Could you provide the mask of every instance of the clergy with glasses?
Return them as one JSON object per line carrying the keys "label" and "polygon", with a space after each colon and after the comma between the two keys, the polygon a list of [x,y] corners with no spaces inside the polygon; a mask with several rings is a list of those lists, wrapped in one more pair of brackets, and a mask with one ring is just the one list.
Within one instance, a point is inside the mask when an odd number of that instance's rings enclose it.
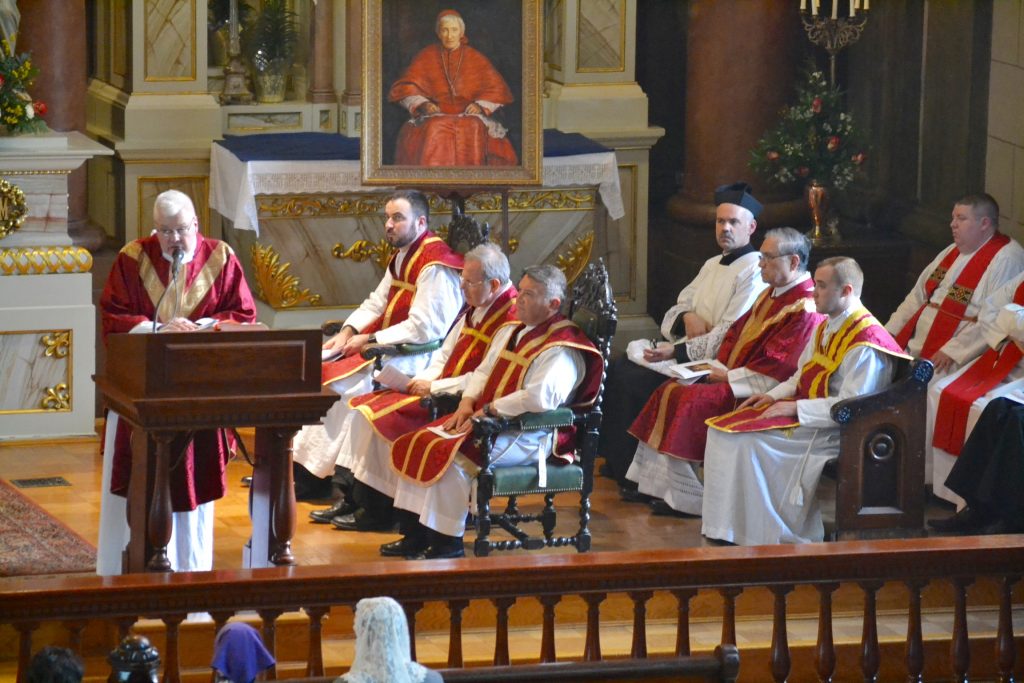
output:
{"label": "clergy with glasses", "polygon": [[796,371],[798,358],[813,330],[825,317],[816,313],[812,297],[813,283],[807,269],[811,245],[807,237],[791,227],[769,230],[760,250],[761,277],[767,285],[750,310],[730,327],[716,357],[727,369],[713,368],[702,383],[685,384],[678,380],[670,380],[659,386],[629,430],[640,442],[626,477],[638,484],[639,494],[650,497],[653,513],[700,515],[704,488],[697,474],[703,461],[707,430],[704,420],[734,409],[738,401],[769,390],[788,378]]}

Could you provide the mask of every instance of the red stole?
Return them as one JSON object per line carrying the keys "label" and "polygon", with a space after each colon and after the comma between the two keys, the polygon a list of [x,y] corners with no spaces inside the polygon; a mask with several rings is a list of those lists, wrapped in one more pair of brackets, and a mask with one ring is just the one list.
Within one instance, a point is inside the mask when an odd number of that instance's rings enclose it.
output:
{"label": "red stole", "polygon": [[[997,253],[1010,241],[1008,237],[997,232],[991,239],[975,252],[959,275],[955,284],[950,288],[938,309],[937,314],[922,346],[920,356],[929,360],[953,337],[964,318],[964,314],[979,282]],[[925,283],[925,301],[895,338],[904,349],[914,334],[918,320],[925,307],[929,306],[933,294],[944,279],[949,268],[961,252],[955,246],[942,260]]]}
{"label": "red stole", "polygon": [[[824,337],[827,322],[820,323],[814,335],[814,354],[802,367],[797,389],[796,400],[828,397],[828,382],[849,351],[860,346],[868,346],[897,357],[906,358],[898,344],[891,336],[864,307],[851,312],[841,326],[826,343]],[[760,415],[768,406],[760,408],[747,407],[706,421],[707,426],[726,432],[748,432],[797,427],[799,423],[795,417],[783,416],[765,419]]]}
{"label": "red stole", "polygon": [[[807,279],[773,299],[770,288],[763,291],[750,310],[731,326],[718,353],[718,360],[730,368],[745,367],[783,382],[796,371],[800,354],[817,325],[825,318],[815,312],[812,298],[813,280]],[[657,451],[669,456],[692,461],[703,461],[707,430],[705,421],[735,408],[736,400],[728,382],[685,385],[671,379],[657,389],[629,429],[630,433]]]}
{"label": "red stole", "polygon": [[[516,310],[515,306],[516,288],[511,286],[489,306],[479,323],[473,323],[469,311],[454,347],[441,373],[440,378],[456,377],[472,372],[480,363],[493,336],[502,325],[512,324]],[[392,390],[382,390],[353,397],[349,402],[350,407],[360,411],[378,434],[391,443],[401,435],[419,428],[429,421],[427,412],[420,404],[420,397]]]}
{"label": "red stole", "polygon": [[[990,348],[942,391],[935,420],[933,445],[953,455],[959,455],[966,437],[966,427],[971,406],[975,401],[999,384],[1020,361],[1024,355],[1019,345],[1012,340],[1007,340],[1000,350]],[[1013,303],[1024,306],[1024,282],[1014,292]]]}
{"label": "red stole", "polygon": [[[423,235],[409,247],[400,269],[395,267],[397,252],[387,264],[392,280],[384,313],[359,333],[369,334],[407,320],[416,292],[416,281],[424,268],[434,265],[439,265],[461,270],[464,258],[453,250],[442,240],[430,231],[425,231]],[[338,380],[346,378],[370,365],[372,361],[363,359],[359,353],[337,360],[322,364],[322,384],[326,385]]]}
{"label": "red stole", "polygon": [[[511,334],[508,348],[504,349],[490,372],[485,388],[474,404],[476,409],[491,401],[519,390],[531,363],[546,350],[560,345],[582,351],[586,367],[585,375],[574,396],[573,406],[587,406],[596,399],[604,368],[602,357],[580,328],[559,314],[532,329],[517,341],[518,328]],[[454,438],[444,438],[429,431],[428,427],[440,427],[449,417],[443,417],[416,431],[402,435],[394,443],[392,449],[392,467],[402,476],[412,481],[426,485],[431,484],[443,475],[460,450],[475,463],[480,464],[478,450],[466,441],[473,433],[469,431]]]}

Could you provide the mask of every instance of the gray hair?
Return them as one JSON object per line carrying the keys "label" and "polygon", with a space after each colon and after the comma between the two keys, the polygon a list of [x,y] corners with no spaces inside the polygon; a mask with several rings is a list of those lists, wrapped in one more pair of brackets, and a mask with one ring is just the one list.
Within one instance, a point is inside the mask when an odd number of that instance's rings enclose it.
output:
{"label": "gray hair", "polygon": [[978,194],[969,194],[957,200],[955,204],[962,206],[970,206],[975,216],[982,218],[987,217],[997,230],[999,226],[999,213],[1000,211],[998,203],[993,196],[987,193],[982,193]]}
{"label": "gray hair", "polygon": [[790,254],[800,256],[798,270],[803,273],[807,270],[812,242],[802,233],[791,227],[780,227],[769,230],[765,235],[765,240],[771,238],[776,240],[780,254]]}
{"label": "gray hair", "polygon": [[173,218],[180,215],[184,219],[189,221],[197,215],[192,201],[189,196],[182,192],[172,189],[160,193],[155,200],[153,211],[154,221],[159,222],[163,219]]}
{"label": "gray hair", "polygon": [[864,279],[863,271],[859,265],[853,258],[844,256],[837,256],[824,259],[817,264],[819,268],[829,266],[833,267],[833,282],[841,287],[848,284],[852,286],[853,292],[857,297],[861,296]]}
{"label": "gray hair", "polygon": [[460,14],[453,10],[441,11],[437,17],[435,23],[435,35],[439,34],[441,25],[442,19],[450,17],[456,20],[460,27],[460,31],[464,37],[466,30],[466,26],[464,21]]}
{"label": "gray hair", "polygon": [[545,289],[545,295],[549,301],[555,299],[557,299],[564,302],[567,285],[566,278],[562,270],[555,266],[547,264],[537,265],[527,267],[524,271],[524,275],[543,285]]}
{"label": "gray hair", "polygon": [[507,258],[498,246],[489,242],[485,242],[470,250],[465,256],[465,260],[473,260],[480,263],[485,280],[497,279],[503,287],[510,282],[510,266]]}

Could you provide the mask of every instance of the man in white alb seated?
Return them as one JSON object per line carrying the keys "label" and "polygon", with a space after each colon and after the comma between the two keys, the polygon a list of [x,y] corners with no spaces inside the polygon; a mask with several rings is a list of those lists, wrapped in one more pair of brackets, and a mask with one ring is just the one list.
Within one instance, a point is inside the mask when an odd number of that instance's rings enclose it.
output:
{"label": "man in white alb seated", "polygon": [[[886,328],[910,355],[930,360],[935,365],[936,380],[953,373],[984,352],[987,343],[977,317],[985,299],[1024,269],[1024,249],[1013,239],[999,232],[999,207],[994,198],[987,194],[964,196],[954,204],[950,226],[954,243],[945,248],[923,271],[912,290],[886,323]],[[956,459],[931,448],[934,412],[930,412],[926,431],[926,483],[932,483],[934,494],[953,503],[959,499],[942,484]]]}
{"label": "man in white alb seated", "polygon": [[831,408],[838,401],[883,389],[891,383],[897,358],[904,357],[898,344],[859,301],[864,276],[856,261],[847,257],[824,259],[816,268],[814,297],[817,311],[829,317],[818,326],[802,353],[796,374],[766,393],[752,395],[736,411],[708,420],[708,437],[706,449],[702,533],[709,538],[744,545],[815,542],[824,540],[824,532],[816,489],[826,462],[839,453],[839,426],[831,419]]}
{"label": "man in white alb seated", "polygon": [[[463,536],[473,483],[482,461],[470,435],[474,416],[507,417],[551,410],[570,405],[589,405],[596,397],[603,369],[603,358],[581,329],[559,313],[567,289],[564,273],[552,265],[527,267],[518,287],[517,310],[518,324],[503,326],[494,337],[484,359],[471,376],[455,413],[397,439],[392,448],[392,463],[401,476],[394,499],[395,508],[408,512],[401,521],[402,539],[382,546],[380,554],[415,559],[463,557]],[[499,434],[489,455],[494,467],[538,464],[540,482],[545,482],[547,457],[572,458],[569,432],[543,429]]]}
{"label": "man in white alb seated", "polygon": [[359,396],[350,401],[350,406],[356,411],[342,439],[341,452],[343,460],[350,462],[355,481],[350,501],[358,507],[354,512],[334,517],[331,521],[337,530],[359,530],[389,526],[398,476],[391,466],[391,446],[395,439],[430,422],[429,412],[420,404],[420,398],[432,394],[461,394],[469,377],[483,359],[491,340],[501,327],[515,321],[517,289],[511,283],[509,261],[496,244],[486,242],[466,253],[461,285],[468,306],[447,336],[441,349],[427,368],[414,376],[403,391],[386,389]]}
{"label": "man in white alb seated", "polygon": [[[444,338],[464,304],[458,280],[464,259],[428,228],[429,206],[425,195],[414,190],[399,190],[385,204],[385,239],[397,251],[392,257],[378,286],[346,320],[341,331],[324,344],[324,352],[341,354],[339,359],[325,361],[322,370],[323,383],[341,396],[324,417],[321,424],[303,427],[292,442],[297,482],[312,477],[323,479],[333,476],[344,493],[352,486],[350,463],[340,458],[340,445],[353,414],[347,402],[352,398],[372,391],[373,365],[359,354],[367,344],[423,344]],[[384,365],[411,376],[427,367],[435,352],[390,357]],[[332,508],[312,512],[329,520],[355,510],[343,495]]]}
{"label": "man in white alb seated", "polygon": [[[676,305],[670,308],[663,318],[661,332],[665,340],[643,351],[644,362],[655,363],[674,359],[677,363],[714,358],[730,326],[746,312],[766,286],[760,276],[759,253],[750,242],[762,205],[752,195],[748,184],[740,182],[722,186],[715,190],[716,218],[715,236],[722,253],[707,260],[695,278],[679,294]],[[623,356],[612,363],[609,369],[603,409],[604,416],[600,431],[599,454],[605,458],[605,472],[619,483],[621,493],[626,500],[639,500],[635,483],[625,478],[639,442],[627,431],[654,391],[665,381],[666,375],[635,363]]]}

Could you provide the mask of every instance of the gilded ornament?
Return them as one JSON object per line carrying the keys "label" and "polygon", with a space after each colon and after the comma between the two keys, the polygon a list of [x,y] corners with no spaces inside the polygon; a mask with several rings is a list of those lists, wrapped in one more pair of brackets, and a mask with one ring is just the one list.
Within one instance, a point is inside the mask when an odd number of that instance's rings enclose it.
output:
{"label": "gilded ornament", "polygon": [[271,247],[254,243],[250,249],[254,274],[256,295],[275,309],[291,308],[303,304],[312,306],[320,303],[322,297],[318,294],[311,294],[308,289],[300,289],[298,277],[288,274],[290,263],[280,264],[280,255]]}
{"label": "gilded ornament", "polygon": [[94,259],[89,251],[81,247],[36,247],[0,249],[0,275],[22,275],[88,273],[91,269]]}
{"label": "gilded ornament", "polygon": [[372,258],[379,268],[383,270],[387,265],[391,257],[397,250],[382,238],[376,243],[365,240],[358,240],[347,248],[341,243],[335,244],[332,250],[332,254],[335,258],[352,260],[356,262],[362,262]]}
{"label": "gilded ornament", "polygon": [[42,409],[48,411],[69,411],[71,408],[71,396],[68,384],[61,383],[45,390],[45,395],[40,404]]}
{"label": "gilded ornament", "polygon": [[344,195],[326,195],[310,196],[306,195],[288,196],[258,196],[258,210],[260,215],[271,217],[313,217],[355,215],[377,215],[382,212],[388,195],[370,194],[346,194]]}
{"label": "gilded ornament", "polygon": [[68,356],[71,339],[71,330],[64,330],[45,335],[40,340],[41,344],[45,347],[44,355],[47,357],[58,358],[64,358]]}
{"label": "gilded ornament", "polygon": [[573,241],[565,255],[557,255],[556,264],[564,273],[568,283],[574,282],[583,271],[590,259],[594,237],[594,232],[589,232]]}
{"label": "gilded ornament", "polygon": [[23,190],[4,179],[0,179],[0,239],[14,233],[21,227],[28,215],[28,209]]}

